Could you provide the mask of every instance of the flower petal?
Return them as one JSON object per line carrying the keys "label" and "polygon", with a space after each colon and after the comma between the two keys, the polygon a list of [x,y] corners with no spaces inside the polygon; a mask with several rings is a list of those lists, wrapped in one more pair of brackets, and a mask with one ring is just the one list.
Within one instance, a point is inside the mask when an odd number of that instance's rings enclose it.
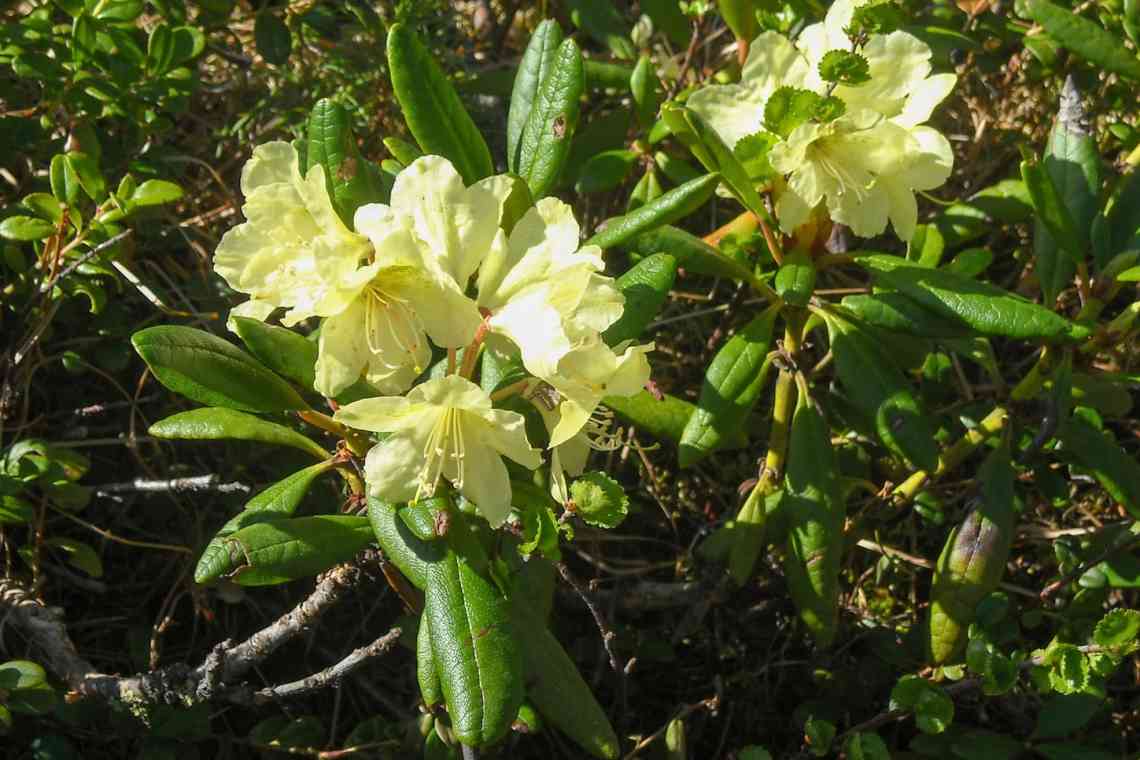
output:
{"label": "flower petal", "polygon": [[334,414],[335,420],[355,429],[383,433],[394,433],[416,427],[421,415],[429,415],[437,413],[429,407],[412,402],[407,397],[388,396],[363,399],[340,407]]}
{"label": "flower petal", "polygon": [[957,78],[955,74],[939,74],[927,78],[911,91],[901,111],[892,121],[905,127],[912,127],[926,122],[930,117],[935,107],[948,96],[956,84]]}
{"label": "flower petal", "polygon": [[508,471],[497,451],[486,441],[477,436],[474,440],[468,441],[465,453],[465,475],[459,489],[462,494],[476,505],[477,509],[493,527],[497,527],[503,523],[510,512],[512,495]]}
{"label": "flower petal", "polygon": [[357,299],[340,314],[324,320],[318,342],[318,354],[314,387],[322,395],[333,397],[359,380],[367,362],[369,352],[364,332],[360,327],[364,322],[364,305],[361,299]]}
{"label": "flower petal", "polygon": [[707,86],[693,93],[686,102],[687,106],[704,119],[731,149],[744,137],[755,133],[763,127],[765,104],[771,92],[749,85],[735,84]]}
{"label": "flower petal", "polygon": [[483,319],[475,302],[460,291],[453,280],[444,274],[406,268],[383,270],[380,276],[380,287],[386,292],[405,300],[421,322],[435,345],[444,348],[460,348],[470,343]]}
{"label": "flower petal", "polygon": [[409,392],[407,398],[415,403],[421,403],[439,407],[449,407],[480,414],[491,409],[491,401],[488,393],[471,381],[457,375],[447,375],[442,377],[429,380],[418,385]]}
{"label": "flower petal", "polygon": [[509,410],[491,409],[479,414],[484,424],[483,433],[486,437],[487,443],[501,454],[530,469],[536,469],[542,462],[541,452],[530,444],[526,432],[526,419],[520,414]]}
{"label": "flower petal", "polygon": [[423,449],[425,441],[414,434],[419,430],[406,430],[394,434],[370,449],[365,459],[365,477],[369,493],[374,497],[390,502],[398,503],[410,501],[416,497],[420,483],[420,477],[423,467]]}

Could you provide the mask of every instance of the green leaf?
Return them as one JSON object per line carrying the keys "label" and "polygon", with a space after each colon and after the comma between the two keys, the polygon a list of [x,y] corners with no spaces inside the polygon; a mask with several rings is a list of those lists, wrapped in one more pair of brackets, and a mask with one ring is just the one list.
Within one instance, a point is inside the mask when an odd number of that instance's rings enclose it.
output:
{"label": "green leaf", "polygon": [[848,760],[890,760],[890,754],[885,743],[878,734],[871,732],[856,732],[850,736],[845,744],[845,749]]}
{"label": "green leaf", "polygon": [[178,184],[169,181],[152,179],[144,182],[136,188],[129,200],[132,204],[142,207],[161,205],[175,201],[183,196],[183,190]]}
{"label": "green leaf", "polygon": [[1088,685],[1089,675],[1089,665],[1087,657],[1075,646],[1070,644],[1055,644],[1046,651],[1044,664],[1049,667],[1049,680],[1054,689],[1061,694],[1071,694],[1081,691]]}
{"label": "green leaf", "polygon": [[417,538],[398,515],[398,506],[384,502],[369,496],[368,503],[368,517],[376,538],[385,555],[416,588],[425,589],[427,582],[427,565],[438,554],[438,549],[430,544]]}
{"label": "green leaf", "polygon": [[526,182],[535,200],[546,197],[556,184],[570,150],[580,111],[580,99],[585,87],[585,77],[582,58],[576,43],[568,38],[559,45],[554,58],[537,91],[519,142],[518,173]]}
{"label": "green leaf", "polygon": [[752,283],[755,279],[750,269],[688,232],[675,227],[666,225],[651,231],[640,234],[628,244],[633,250],[647,256],[660,252],[673,256],[677,261],[678,268],[694,273]]}
{"label": "green leaf", "polygon": [[347,111],[340,105],[326,98],[318,101],[311,110],[307,125],[306,171],[318,165],[323,167],[328,190],[334,205],[345,224],[351,227],[356,209],[366,203],[386,201],[387,194],[378,168],[361,155],[351,129]]}
{"label": "green leaf", "polygon": [[628,514],[629,499],[620,485],[603,472],[592,471],[584,474],[571,484],[570,491],[574,506],[574,511],[589,525],[609,529],[616,528]]}
{"label": "green leaf", "polygon": [[28,195],[21,199],[20,205],[29,210],[39,218],[58,226],[63,220],[63,208],[59,201],[52,195],[47,193],[37,192]]}
{"label": "green leaf", "polygon": [[1094,630],[1093,637],[1094,642],[1101,646],[1128,649],[1135,647],[1140,631],[1140,611],[1128,609],[1116,609],[1111,611],[1098,622]]}
{"label": "green leaf", "polygon": [[518,547],[519,554],[528,557],[536,552],[544,557],[556,560],[560,558],[559,542],[560,538],[559,528],[555,516],[556,503],[547,490],[525,481],[511,481],[512,506],[521,513],[523,525],[523,540]]}
{"label": "green leaf", "polygon": [[1115,760],[1119,757],[1118,753],[1076,742],[1059,742],[1055,743],[1038,744],[1033,747],[1034,751],[1042,756],[1047,760]]}
{"label": "green leaf", "polygon": [[0,494],[0,525],[18,525],[31,523],[35,516],[35,509],[33,505],[20,497],[8,494]]}
{"label": "green leaf", "polygon": [[632,59],[636,54],[636,50],[630,39],[630,27],[612,2],[608,0],[566,0],[566,5],[573,23],[590,37],[607,46],[616,57],[624,59]]}
{"label": "green leaf", "polygon": [[769,179],[778,174],[769,161],[770,152],[780,140],[778,136],[765,130],[741,138],[733,148],[733,153],[749,177],[756,181]]}
{"label": "green leaf", "polygon": [[1111,260],[1129,249],[1140,248],[1140,171],[1134,169],[1120,181],[1118,188],[1113,194],[1105,216],[1105,234],[1107,238],[1105,260]]}
{"label": "green leaf", "polygon": [[517,71],[512,89],[507,121],[507,145],[508,167],[512,173],[519,173],[519,152],[524,131],[532,111],[537,103],[540,86],[545,80],[554,66],[556,54],[563,37],[561,28],[553,18],[541,22],[532,35]]}
{"label": "green leaf", "polygon": [[[1079,241],[1088,241],[1092,236],[1093,223],[1098,211],[1101,180],[1101,163],[1095,141],[1086,122],[1087,116],[1081,102],[1081,96],[1071,75],[1066,79],[1061,95],[1058,113],[1045,150],[1044,171],[1051,179],[1072,219]],[[1053,305],[1059,292],[1071,282],[1076,262],[1073,258],[1059,255],[1058,242],[1043,218],[1035,219],[1033,246],[1036,268],[1046,304]],[[1101,268],[1106,262],[1098,259],[1097,263]],[[1078,252],[1083,260],[1084,246]],[[1094,257],[1098,247],[1093,246]]]}
{"label": "green leaf", "polygon": [[454,87],[414,31],[403,23],[396,23],[388,30],[387,55],[393,89],[409,128],[424,153],[440,155],[450,160],[468,185],[495,173],[489,147],[464,107]]}
{"label": "green leaf", "polygon": [[660,197],[664,192],[657,177],[657,173],[653,166],[649,166],[646,170],[629,195],[627,200],[626,213],[631,212]]}
{"label": "green leaf", "polygon": [[0,664],[0,694],[4,694],[4,706],[12,713],[32,715],[44,715],[53,709],[57,700],[56,693],[48,682],[46,673],[42,667],[34,662],[23,660],[12,660]]}
{"label": "green leaf", "polygon": [[548,629],[529,598],[516,594],[510,598],[510,615],[518,634],[517,644],[521,653],[524,676],[528,698],[549,723],[564,733],[594,757],[604,760],[617,760],[620,747],[619,741],[606,715],[570,657]]}
{"label": "green leaf", "polygon": [[871,271],[875,277],[930,310],[984,334],[1034,340],[1078,340],[1088,336],[1089,330],[1049,310],[1001,288],[938,269],[929,269],[908,264],[901,258],[879,254],[858,256],[856,262]]}
{"label": "green leaf", "polygon": [[845,110],[844,102],[833,96],[822,96],[810,90],[784,86],[779,88],[771,95],[766,103],[764,113],[764,126],[771,132],[786,138],[799,126],[811,120],[826,122],[834,120],[843,114]]}
{"label": "green leaf", "polygon": [[604,229],[586,241],[585,246],[595,245],[604,249],[616,246],[657,227],[670,224],[689,215],[705,204],[712,195],[721,178],[716,173],[706,175],[667,192],[655,200],[623,216],[608,220]]}
{"label": "green leaf", "polygon": [[900,293],[890,292],[880,292],[873,294],[858,294],[844,297],[841,304],[862,322],[877,328],[928,338],[969,338],[973,333],[968,327],[957,321],[949,321],[940,315],[925,308]]}
{"label": "green leaf", "polygon": [[755,0],[719,0],[717,5],[721,15],[737,40],[748,42],[754,39],[757,33],[756,5]]}
{"label": "green leaf", "polygon": [[43,219],[27,216],[11,216],[0,222],[0,237],[16,241],[35,241],[45,239],[56,232],[56,225]]}
{"label": "green leaf", "polygon": [[411,143],[397,137],[390,136],[383,138],[382,142],[395,159],[404,165],[408,165],[423,155],[419,148]]}
{"label": "green leaf", "polygon": [[693,111],[683,106],[671,102],[663,105],[661,111],[663,119],[673,133],[710,172],[718,172],[728,188],[742,205],[762,219],[769,219],[766,207],[755,186],[754,182],[733,152],[706,121]]}
{"label": "green leaf", "polygon": [[440,675],[431,646],[430,624],[426,615],[421,615],[416,643],[417,680],[424,705],[430,710],[444,701]]}
{"label": "green leaf", "polygon": [[608,345],[615,346],[625,341],[639,338],[653,319],[658,315],[674,283],[677,269],[677,259],[666,253],[658,253],[643,259],[620,276],[615,283],[625,300],[622,316],[603,333],[603,337]]}
{"label": "green leaf", "polygon": [[[787,535],[784,568],[789,593],[802,621],[820,647],[828,647],[835,637],[838,620],[838,579],[843,548],[843,530],[845,507],[839,489],[836,464],[828,426],[818,408],[801,394],[792,420],[781,508],[785,514]],[[825,743],[813,744],[813,751],[825,750],[830,738]]]}
{"label": "green leaf", "polygon": [[1004,572],[1012,542],[1014,525],[1013,488],[1014,475],[1008,446],[1002,445],[989,455],[976,475],[981,486],[980,499],[961,523],[952,530],[937,561],[931,592],[931,606],[929,630],[929,647],[934,664],[950,663],[959,656],[965,644],[969,626],[974,620],[979,602],[996,589]]}
{"label": "green leaf", "polygon": [[292,47],[292,40],[291,33],[285,22],[270,9],[266,8],[256,13],[254,34],[257,51],[266,62],[275,66],[282,66],[287,63]]}
{"label": "green leaf", "polygon": [[660,87],[660,82],[656,74],[651,58],[646,55],[641,55],[635,67],[630,82],[630,90],[632,95],[639,124],[644,128],[650,127],[655,120],[660,104],[657,94]]}
{"label": "green leaf", "polygon": [[1064,451],[1083,467],[1089,470],[1105,490],[1135,518],[1140,519],[1140,465],[1135,458],[1124,451],[1118,443],[1099,431],[1080,416],[1072,416],[1062,427],[1058,436],[1064,446]]}
{"label": "green leaf", "polygon": [[489,580],[475,569],[469,547],[477,541],[468,535],[463,542],[456,542],[464,528],[458,525],[448,534],[448,544],[455,542],[467,549],[462,555],[449,546],[442,556],[427,564],[424,616],[430,625],[431,647],[440,675],[442,688],[454,735],[465,744],[479,747],[496,741],[507,733],[523,699],[523,674],[518,638],[514,632],[507,602]]}
{"label": "green leaf", "polygon": [[330,454],[309,438],[291,429],[238,410],[226,408],[202,408],[175,414],[152,425],[147,432],[156,437],[166,439],[201,440],[213,440],[232,439],[253,441],[269,444],[290,446],[306,452],[320,459],[329,458]]}
{"label": "green leaf", "polygon": [[76,152],[70,152],[65,155],[65,160],[70,167],[79,185],[91,200],[97,204],[102,202],[106,196],[106,187],[104,178],[98,164],[98,160],[93,156],[86,153]]}
{"label": "green leaf", "polygon": [[876,431],[883,443],[890,451],[914,466],[929,471],[937,467],[939,449],[935,439],[936,430],[907,380],[888,353],[873,337],[854,323],[828,312],[826,318],[838,379],[853,404],[874,422]]}
{"label": "green leaf", "polygon": [[627,149],[616,149],[595,154],[580,168],[574,190],[582,194],[611,191],[624,181],[638,160],[638,153]]}
{"label": "green leaf", "polygon": [[308,389],[312,389],[315,381],[315,367],[318,351],[317,344],[291,330],[245,317],[231,317],[232,327],[252,354],[268,368]]}
{"label": "green leaf", "polygon": [[224,539],[245,527],[258,523],[285,518],[294,514],[317,477],[335,467],[334,461],[328,460],[308,467],[292,474],[262,491],[252,498],[239,513],[226,522],[204,549],[195,570],[195,583],[206,584],[232,572],[237,566],[239,558],[234,555]]}
{"label": "green leaf", "polygon": [[306,517],[281,519],[250,524],[224,538],[223,542],[234,567],[233,582],[247,586],[272,585],[318,574],[339,563],[349,560],[374,540],[372,530],[366,518],[346,515],[318,515]]}
{"label": "green leaf", "polygon": [[912,239],[908,242],[906,259],[918,265],[929,268],[938,266],[941,261],[945,248],[944,238],[936,225],[917,225]]}
{"label": "green leaf", "polygon": [[1044,0],[1026,0],[1025,7],[1030,17],[1042,26],[1049,35],[1063,46],[1087,61],[1127,79],[1140,81],[1140,60],[1124,45],[1122,40],[1093,21],[1081,17],[1060,6]]}
{"label": "green leaf", "polygon": [[49,178],[53,196],[62,203],[73,203],[76,199],[80,190],[79,179],[65,154],[57,154],[51,159],[49,174]]}
{"label": "green leaf", "polygon": [[809,253],[798,249],[788,254],[776,274],[774,285],[776,291],[787,305],[799,307],[806,306],[814,291],[816,275],[816,269]]}
{"label": "green leaf", "polygon": [[65,554],[68,563],[93,578],[101,578],[103,574],[103,564],[99,555],[91,545],[75,539],[57,536],[49,538],[44,542],[45,546],[58,549]]}
{"label": "green leaf", "polygon": [[1037,214],[1036,219],[1042,224],[1059,247],[1077,263],[1085,259],[1085,247],[1079,237],[1075,223],[1052,178],[1043,165],[1035,160],[1026,160],[1021,162],[1021,174]]}
{"label": "green leaf", "polygon": [[754,318],[721,347],[706,370],[696,408],[684,428],[679,445],[679,460],[681,467],[688,467],[707,457],[724,442],[745,434],[747,420],[764,386],[769,366],[767,359],[778,307],[771,307]]}
{"label": "green leaf", "polygon": [[1096,696],[1087,694],[1075,694],[1071,695],[1054,695],[1044,702],[1037,716],[1033,739],[1057,739],[1067,736],[1084,727],[1102,707],[1104,700]]}
{"label": "green leaf", "polygon": [[818,67],[821,79],[830,83],[854,86],[868,82],[870,78],[869,63],[865,56],[850,51],[837,49],[828,51],[820,60]]}
{"label": "green leaf", "polygon": [[805,740],[812,754],[818,757],[824,757],[830,753],[831,746],[836,734],[836,726],[830,721],[810,715],[805,722],[804,727]]}
{"label": "green leaf", "polygon": [[259,364],[250,356],[221,338],[197,329],[180,326],[155,326],[135,333],[131,339],[136,351],[163,385],[173,391],[205,405],[218,406],[254,412],[268,412],[307,409],[308,405],[286,382]]}

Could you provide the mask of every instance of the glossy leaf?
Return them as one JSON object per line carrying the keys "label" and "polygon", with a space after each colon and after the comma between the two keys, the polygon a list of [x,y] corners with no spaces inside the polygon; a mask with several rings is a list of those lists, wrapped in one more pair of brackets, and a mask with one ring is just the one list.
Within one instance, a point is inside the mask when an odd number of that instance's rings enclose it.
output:
{"label": "glossy leaf", "polygon": [[774,282],[775,290],[788,305],[799,307],[806,306],[814,291],[816,275],[816,269],[809,254],[800,250],[795,250],[788,254],[777,272]]}
{"label": "glossy leaf", "polygon": [[367,518],[347,515],[317,515],[308,517],[290,518],[253,523],[222,539],[232,565],[232,580],[239,585],[251,586],[272,585],[318,574],[341,562],[348,561],[374,540]]}
{"label": "glossy leaf", "polygon": [[508,167],[512,173],[519,173],[519,154],[523,133],[532,111],[537,104],[540,87],[554,66],[557,52],[563,37],[561,28],[554,19],[546,19],[539,24],[532,35],[515,76],[507,119],[507,147]]}
{"label": "glossy leaf", "polygon": [[767,359],[778,309],[773,306],[753,319],[723,345],[707,368],[696,408],[685,427],[680,441],[679,460],[682,467],[691,466],[712,453],[721,443],[745,432],[745,424],[764,386],[769,366]]}
{"label": "glossy leaf", "polygon": [[344,107],[328,99],[321,99],[312,107],[306,128],[307,144],[305,153],[306,171],[318,165],[323,168],[328,192],[342,220],[351,227],[356,209],[365,203],[386,201],[387,194],[378,168],[361,155],[351,129],[348,114]]}
{"label": "glossy leaf", "polygon": [[[523,680],[518,638],[514,632],[507,601],[487,578],[473,567],[470,552],[458,553],[450,547],[427,566],[424,616],[430,626],[431,648],[439,673],[452,730],[463,743],[477,747],[492,743],[506,734],[523,699]],[[455,537],[449,533],[448,544]]]}
{"label": "glossy leaf", "polygon": [[437,556],[438,548],[418,539],[398,516],[398,506],[369,497],[368,502],[368,517],[377,541],[385,555],[416,588],[423,589],[427,586],[427,565]]}
{"label": "glossy leaf", "polygon": [[48,221],[34,217],[17,215],[5,218],[0,224],[0,237],[15,241],[36,241],[45,239],[56,232],[56,225]]}
{"label": "glossy leaf", "polygon": [[997,588],[1003,574],[1012,542],[1014,526],[1014,475],[1008,445],[1003,444],[989,455],[977,473],[981,491],[978,500],[961,524],[952,530],[937,561],[931,592],[931,606],[929,630],[930,654],[935,664],[951,662],[960,657],[966,644],[968,629],[980,601]]}
{"label": "glossy leaf", "polygon": [[701,239],[684,230],[667,225],[639,235],[629,243],[634,250],[648,256],[660,252],[669,254],[677,260],[678,268],[695,273],[741,281],[751,281],[753,277],[752,272],[739,262],[706,243]]}
{"label": "glossy leaf", "polygon": [[838,606],[838,579],[843,546],[844,505],[839,492],[835,460],[827,424],[818,409],[800,394],[792,421],[784,490],[781,506],[786,519],[787,549],[784,567],[789,592],[801,619],[820,647],[829,646],[836,634]]}
{"label": "glossy leaf", "polygon": [[305,389],[312,389],[315,381],[315,367],[318,351],[317,344],[294,331],[247,317],[231,317],[231,326],[252,354],[269,369],[297,383]]}
{"label": "glossy leaf", "polygon": [[570,38],[561,43],[537,91],[519,142],[517,172],[526,182],[535,200],[545,197],[556,184],[570,150],[580,111],[579,101],[585,88],[585,79],[582,57],[576,43]]}
{"label": "glossy leaf", "polygon": [[[607,397],[602,401],[622,420],[635,426],[650,437],[675,443],[679,443],[685,428],[696,407],[692,403],[668,394],[662,394],[662,398],[658,399],[647,391],[642,391],[632,396],[626,397]],[[745,444],[744,435],[725,441],[724,448],[739,448]]]}
{"label": "glossy leaf", "polygon": [[630,88],[638,121],[645,129],[653,124],[659,108],[658,93],[660,82],[656,74],[651,58],[646,55],[642,55],[635,67],[630,82]]}
{"label": "glossy leaf", "polygon": [[615,346],[625,341],[639,338],[653,319],[659,314],[675,281],[677,263],[674,257],[666,253],[658,253],[641,260],[617,279],[615,284],[625,299],[623,315],[602,334],[607,344]]}
{"label": "glossy leaf", "polygon": [[235,570],[235,560],[225,539],[239,530],[255,523],[285,518],[294,514],[317,477],[333,468],[334,464],[329,460],[311,466],[294,473],[263,490],[247,502],[243,510],[226,522],[214,536],[203,551],[195,570],[195,583],[206,584]]}
{"label": "glossy leaf", "polygon": [[157,438],[191,440],[216,440],[231,439],[253,441],[269,444],[290,446],[306,452],[320,459],[328,458],[330,454],[312,440],[294,430],[241,411],[225,408],[200,408],[176,414],[151,425],[148,432]]}
{"label": "glossy leaf", "polygon": [[667,192],[655,200],[623,216],[608,220],[604,229],[586,241],[586,245],[595,245],[604,249],[616,246],[657,227],[670,224],[689,215],[705,204],[711,197],[720,179],[719,175],[713,173],[692,181]]}
{"label": "glossy leaf", "polygon": [[183,196],[183,190],[178,184],[169,181],[153,179],[144,182],[137,187],[129,199],[133,205],[141,207],[163,205],[177,200]]}
{"label": "glossy leaf", "polygon": [[468,185],[494,173],[494,166],[486,142],[464,107],[455,89],[416,33],[403,23],[396,23],[388,30],[387,55],[393,89],[409,128],[423,152],[443,156],[451,161]]}
{"label": "glossy leaf", "polygon": [[937,313],[927,309],[902,294],[893,292],[881,292],[873,294],[857,294],[844,297],[841,304],[861,321],[874,327],[926,338],[962,338],[971,336],[973,331],[960,322],[948,320]]}
{"label": "glossy leaf", "polygon": [[984,334],[1031,340],[1054,341],[1083,339],[1090,331],[1039,305],[1001,288],[938,269],[929,269],[909,264],[897,257],[874,254],[857,257],[856,261],[873,273],[875,277],[930,310]]}
{"label": "glossy leaf", "polygon": [[548,629],[527,598],[515,595],[510,602],[511,618],[518,632],[518,645],[521,653],[528,698],[550,724],[564,733],[594,757],[604,760],[615,760],[619,755],[620,743],[606,715],[570,657]]}
{"label": "glossy leaf", "polygon": [[420,619],[416,645],[417,678],[423,703],[429,710],[443,703],[444,699],[439,671],[436,665],[431,643],[430,624],[425,614]]}
{"label": "glossy leaf", "polygon": [[851,402],[873,421],[879,437],[888,449],[916,467],[931,471],[937,466],[939,450],[934,436],[935,430],[906,378],[883,347],[869,334],[854,323],[830,313],[826,318],[838,379]]}
{"label": "glossy leaf", "polygon": [[272,412],[309,408],[303,399],[283,380],[259,364],[250,356],[221,338],[197,329],[180,326],[155,326],[135,333],[131,339],[135,349],[158,379],[167,388],[202,404],[256,412]]}
{"label": "glossy leaf", "polygon": [[271,10],[263,9],[256,14],[254,33],[257,51],[266,62],[272,65],[281,66],[287,63],[292,47],[292,40],[290,31],[283,20]]}
{"label": "glossy leaf", "polygon": [[1076,262],[1083,261],[1085,254],[1085,246],[1078,234],[1074,220],[1050,174],[1042,164],[1034,159],[1021,162],[1021,175],[1032,200],[1036,213],[1036,221],[1044,226],[1055,243],[1071,258]]}
{"label": "glossy leaf", "polygon": [[1045,0],[1027,0],[1025,6],[1031,18],[1038,23],[1060,44],[1087,61],[1127,79],[1140,82],[1140,63],[1135,54],[1127,49],[1120,38],[1103,28],[1100,24],[1077,15],[1065,8]]}

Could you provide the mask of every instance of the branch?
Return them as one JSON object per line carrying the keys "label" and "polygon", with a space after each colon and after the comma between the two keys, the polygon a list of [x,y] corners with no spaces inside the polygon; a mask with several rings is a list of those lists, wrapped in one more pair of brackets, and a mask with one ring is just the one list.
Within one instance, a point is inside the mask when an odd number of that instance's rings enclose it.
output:
{"label": "branch", "polygon": [[306,695],[330,687],[338,685],[341,680],[371,659],[388,651],[398,640],[402,632],[399,627],[395,627],[369,645],[357,649],[334,665],[306,678],[278,686],[261,689],[254,694],[254,703],[259,704]]}

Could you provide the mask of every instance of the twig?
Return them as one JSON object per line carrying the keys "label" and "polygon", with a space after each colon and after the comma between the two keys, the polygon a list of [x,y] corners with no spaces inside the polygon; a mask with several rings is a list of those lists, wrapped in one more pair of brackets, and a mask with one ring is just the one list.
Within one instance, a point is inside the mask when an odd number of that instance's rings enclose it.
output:
{"label": "twig", "polygon": [[675,720],[683,720],[696,711],[703,708],[714,712],[718,709],[720,701],[717,695],[704,700],[684,706],[670,721],[649,736],[640,740],[631,751],[624,756],[622,760],[630,760],[655,741],[667,731],[669,725]]}
{"label": "twig", "polygon": [[249,493],[252,489],[248,485],[238,482],[220,482],[220,478],[215,474],[202,475],[160,480],[145,479],[141,478],[126,482],[104,484],[96,488],[95,495],[136,492],[184,492]]}
{"label": "twig", "polygon": [[611,667],[618,676],[621,687],[624,691],[624,667],[613,646],[613,641],[617,636],[608,625],[600,609],[590,594],[584,589],[564,562],[557,562],[556,566],[561,576],[574,590],[586,605],[593,617],[601,635],[605,649],[609,658]]}
{"label": "twig", "polygon": [[255,705],[306,695],[330,687],[338,685],[340,681],[371,659],[387,652],[399,638],[402,632],[399,627],[394,627],[385,634],[368,645],[357,649],[332,666],[312,675],[300,680],[259,690],[254,695]]}
{"label": "twig", "polygon": [[1045,587],[1038,595],[1042,602],[1047,601],[1062,588],[1075,579],[1079,577],[1092,568],[1098,565],[1117,553],[1130,549],[1140,543],[1140,536],[1131,536],[1129,540],[1117,545],[1110,547],[1091,560],[1082,563],[1056,581]]}

